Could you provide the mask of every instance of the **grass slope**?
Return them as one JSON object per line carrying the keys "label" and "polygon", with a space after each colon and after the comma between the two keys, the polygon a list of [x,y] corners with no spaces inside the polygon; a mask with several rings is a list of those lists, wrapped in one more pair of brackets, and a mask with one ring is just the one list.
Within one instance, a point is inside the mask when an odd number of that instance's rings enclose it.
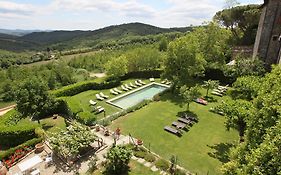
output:
{"label": "grass slope", "polygon": [[227,132],[224,125],[225,119],[221,116],[212,113],[207,110],[211,107],[215,105],[215,103],[204,106],[194,103],[190,104],[190,110],[199,116],[199,122],[192,127],[189,132],[184,132],[183,136],[180,138],[164,131],[163,127],[171,124],[172,122],[177,120],[176,116],[177,112],[185,110],[185,108],[180,107],[178,99],[170,95],[166,95],[162,101],[149,104],[147,107],[121,118],[117,119],[111,126],[113,130],[119,126],[124,134],[131,134],[137,138],[141,138],[144,142],[145,146],[150,146],[151,150],[168,160],[172,155],[176,155],[180,164],[188,170],[194,173],[201,174],[221,174],[219,169],[222,163],[224,155],[223,149],[228,149],[224,146],[238,140],[238,136],[237,132],[232,130]]}

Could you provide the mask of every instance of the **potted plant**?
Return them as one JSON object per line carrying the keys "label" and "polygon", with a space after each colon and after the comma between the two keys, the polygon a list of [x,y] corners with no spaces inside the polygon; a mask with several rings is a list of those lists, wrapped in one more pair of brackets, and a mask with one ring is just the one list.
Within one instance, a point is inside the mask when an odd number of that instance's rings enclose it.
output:
{"label": "potted plant", "polygon": [[44,149],[44,144],[43,143],[39,143],[35,145],[35,152],[38,153],[42,152]]}

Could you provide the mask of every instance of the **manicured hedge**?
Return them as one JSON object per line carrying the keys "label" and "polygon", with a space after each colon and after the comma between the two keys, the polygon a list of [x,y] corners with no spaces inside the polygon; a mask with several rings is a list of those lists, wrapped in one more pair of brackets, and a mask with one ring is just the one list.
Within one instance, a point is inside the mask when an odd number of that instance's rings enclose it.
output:
{"label": "manicured hedge", "polygon": [[148,71],[144,71],[130,72],[126,74],[125,75],[120,77],[120,78],[122,81],[130,78],[146,78],[144,79],[151,78],[160,78],[160,77],[163,72],[162,70],[152,70]]}
{"label": "manicured hedge", "polygon": [[85,91],[90,90],[94,90],[109,89],[120,85],[120,80],[116,79],[109,80],[105,80],[102,82],[98,82],[101,80],[99,79],[100,80],[86,81],[77,83],[55,90],[51,92],[54,96],[58,97],[67,96],[72,96]]}
{"label": "manicured hedge", "polygon": [[38,127],[38,124],[33,123],[23,120],[25,121],[17,121],[16,123],[12,122],[14,119],[18,117],[18,114],[16,110],[12,110],[0,118],[0,145],[3,146],[7,146],[9,147],[18,145],[22,143],[35,137],[36,136],[35,132],[35,128]]}
{"label": "manicured hedge", "polygon": [[41,142],[43,140],[40,136],[40,138],[34,138],[25,142],[22,144],[17,146],[4,151],[0,152],[0,160],[7,159],[10,155],[14,154],[14,152],[18,149],[24,148],[26,146],[30,146],[34,147],[37,143]]}
{"label": "manicured hedge", "polygon": [[83,112],[78,113],[75,117],[78,122],[79,120],[79,122],[89,126],[95,124],[96,122],[96,118],[94,114],[86,111],[85,113],[85,111]]}
{"label": "manicured hedge", "polygon": [[13,126],[5,127],[0,127],[0,137],[1,145],[4,146],[9,146],[9,147],[18,145],[22,143],[35,137],[36,136],[35,131],[35,127],[36,129],[37,125],[17,125]]}

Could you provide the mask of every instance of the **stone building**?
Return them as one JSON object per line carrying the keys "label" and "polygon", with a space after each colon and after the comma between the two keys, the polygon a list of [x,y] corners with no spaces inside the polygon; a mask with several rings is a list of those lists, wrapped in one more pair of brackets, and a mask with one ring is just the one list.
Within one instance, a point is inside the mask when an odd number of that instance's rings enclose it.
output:
{"label": "stone building", "polygon": [[258,29],[254,48],[253,55],[255,57],[257,56],[264,60],[265,62],[268,66],[272,64],[281,64],[281,59],[280,61],[281,55],[281,4],[281,0],[264,0],[264,3],[261,8],[262,8],[262,13],[261,15]]}

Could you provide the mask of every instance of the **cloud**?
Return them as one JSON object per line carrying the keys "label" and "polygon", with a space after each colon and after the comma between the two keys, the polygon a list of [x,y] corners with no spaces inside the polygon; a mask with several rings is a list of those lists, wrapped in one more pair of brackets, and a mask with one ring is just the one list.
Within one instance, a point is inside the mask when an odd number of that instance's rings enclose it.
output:
{"label": "cloud", "polygon": [[151,17],[154,12],[154,9],[149,6],[140,3],[134,0],[130,0],[126,2],[119,2],[112,0],[101,0],[103,1],[97,0],[54,0],[51,6],[54,7],[53,9],[61,10],[62,9],[69,11],[92,11],[111,12],[128,17]]}
{"label": "cloud", "polygon": [[36,12],[36,8],[32,5],[28,4],[22,4],[6,1],[0,1],[0,12],[1,16],[9,17],[19,17],[31,15],[35,12]]}
{"label": "cloud", "polygon": [[[11,26],[14,28],[19,28],[29,26],[28,28],[57,29],[73,29],[74,27],[77,29],[95,29],[98,27],[104,27],[108,25],[132,22],[142,22],[147,23],[161,27],[176,27],[187,26],[191,24],[195,25],[199,25],[206,21],[211,20],[213,16],[217,11],[221,10],[224,4],[222,0],[156,0],[150,1],[136,0],[51,0],[46,4],[40,4],[39,1],[34,4],[4,0],[0,0],[0,21],[9,21],[7,22],[1,22],[0,26]],[[246,1],[249,3],[261,2],[263,0],[243,0],[244,4]],[[11,19],[10,21],[6,19]]]}

